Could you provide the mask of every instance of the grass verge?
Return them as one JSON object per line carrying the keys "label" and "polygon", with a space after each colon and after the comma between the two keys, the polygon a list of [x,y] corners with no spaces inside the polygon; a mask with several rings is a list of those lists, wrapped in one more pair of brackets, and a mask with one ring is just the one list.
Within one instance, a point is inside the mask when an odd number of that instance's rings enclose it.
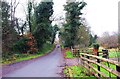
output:
{"label": "grass verge", "polygon": [[65,73],[66,77],[75,77],[75,79],[97,79],[93,76],[89,76],[86,74],[85,74],[87,70],[81,66],[69,66],[71,67],[66,67],[64,70],[64,75]]}
{"label": "grass verge", "polygon": [[[104,68],[100,67],[100,72],[101,72],[107,76],[108,77],[114,77],[115,79],[116,76],[114,74],[110,73],[106,70]],[[106,62],[101,62],[101,64],[105,65],[105,66],[114,70],[116,70],[116,66],[112,64],[109,63],[109,64]],[[97,69],[99,67],[97,65],[93,64],[92,65],[93,67]]]}
{"label": "grass verge", "polygon": [[70,59],[74,58],[72,54],[72,52],[68,51],[66,51],[65,54],[65,58],[69,58]]}
{"label": "grass verge", "polygon": [[36,54],[15,54],[11,57],[7,58],[6,60],[2,60],[2,65],[7,65],[19,62],[24,61],[25,61],[37,58],[45,55],[51,52],[51,51],[54,47],[54,46],[49,44],[45,44],[43,49]]}
{"label": "grass verge", "polygon": [[[71,67],[66,67],[64,70],[64,74],[68,77],[85,77],[86,75],[85,76],[84,71],[82,67],[74,66],[69,66]],[[68,70],[69,70],[69,71],[68,72]],[[70,75],[70,73],[71,73],[71,74]]]}
{"label": "grass verge", "polygon": [[109,58],[120,58],[120,52],[111,51],[110,53],[109,51]]}
{"label": "grass verge", "polygon": [[[91,79],[95,79],[95,77],[88,72],[84,67],[80,66],[69,66],[71,67],[66,67],[64,70],[64,75],[65,73],[66,77],[75,77],[81,79],[89,79],[87,78]],[[111,74],[107,71],[101,67],[100,68],[100,72],[101,72],[107,76],[107,77],[111,77],[115,79],[116,79],[116,76],[113,74]],[[115,65],[110,64],[110,68],[114,69],[115,70],[116,69]],[[93,64],[92,65],[97,69],[97,65]],[[106,63],[102,63],[107,66],[109,65]],[[92,72],[95,72],[93,69]],[[101,78],[102,78],[102,77],[101,76]]]}

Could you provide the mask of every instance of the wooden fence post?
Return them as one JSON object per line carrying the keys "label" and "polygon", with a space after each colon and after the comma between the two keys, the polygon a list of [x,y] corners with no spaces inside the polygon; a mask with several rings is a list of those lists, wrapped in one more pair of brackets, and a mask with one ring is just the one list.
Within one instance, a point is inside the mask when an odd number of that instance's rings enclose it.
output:
{"label": "wooden fence post", "polygon": [[[87,60],[88,59],[91,57],[87,56]],[[90,66],[88,66],[88,67],[90,71]],[[86,63],[90,64],[89,61]],[[89,54],[88,51],[87,54]],[[89,73],[91,72],[89,71],[88,71]],[[90,76],[90,75],[89,74],[89,76]]]}
{"label": "wooden fence post", "polygon": [[103,52],[103,56],[101,57],[109,59],[109,55],[108,50],[103,49],[102,52]]}
{"label": "wooden fence post", "polygon": [[[100,59],[97,59],[97,63],[100,63]],[[100,71],[100,66],[98,66],[98,71]],[[97,56],[99,56],[99,52],[97,52]],[[99,78],[100,76],[100,74],[98,73]]]}
{"label": "wooden fence post", "polygon": [[80,57],[80,52],[78,48],[78,57]]}
{"label": "wooden fence post", "polygon": [[[89,59],[89,56],[87,56],[87,59]],[[87,54],[89,54],[88,51]],[[89,65],[89,60],[88,63]],[[89,68],[90,68],[90,67],[89,66]]]}
{"label": "wooden fence post", "polygon": [[73,57],[75,57],[75,49],[73,49]]}
{"label": "wooden fence post", "polygon": [[[102,57],[108,59],[109,59],[109,55],[108,50],[104,49],[102,49],[103,55]],[[111,73],[109,71],[109,76],[111,79]],[[110,67],[109,63],[107,62],[108,67]]]}
{"label": "wooden fence post", "polygon": [[[120,71],[120,67],[118,66],[116,66],[116,69],[119,73]],[[117,76],[117,79],[120,79],[120,77]]]}
{"label": "wooden fence post", "polygon": [[78,64],[79,66],[80,58],[80,52],[78,48],[77,52],[78,56]]}
{"label": "wooden fence post", "polygon": [[[81,59],[81,64],[84,65],[84,61],[85,60]],[[84,55],[81,55],[81,57],[84,57]]]}

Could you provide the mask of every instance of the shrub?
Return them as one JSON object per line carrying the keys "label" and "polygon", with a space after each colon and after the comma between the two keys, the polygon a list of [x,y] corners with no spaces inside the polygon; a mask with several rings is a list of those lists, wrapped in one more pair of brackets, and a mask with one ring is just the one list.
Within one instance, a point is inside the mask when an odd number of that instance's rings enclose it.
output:
{"label": "shrub", "polygon": [[72,52],[68,51],[65,52],[66,54],[65,58],[74,58],[72,54]]}
{"label": "shrub", "polygon": [[26,53],[28,49],[27,43],[28,41],[28,39],[24,37],[22,38],[17,42],[13,45],[13,51],[21,53]]}
{"label": "shrub", "polygon": [[99,49],[99,44],[95,43],[93,45],[94,50],[95,49]]}
{"label": "shrub", "polygon": [[30,33],[25,35],[17,42],[16,42],[14,46],[13,45],[13,49],[15,52],[24,53],[31,53],[29,54],[37,53],[38,50],[36,46],[36,41],[32,34]]}

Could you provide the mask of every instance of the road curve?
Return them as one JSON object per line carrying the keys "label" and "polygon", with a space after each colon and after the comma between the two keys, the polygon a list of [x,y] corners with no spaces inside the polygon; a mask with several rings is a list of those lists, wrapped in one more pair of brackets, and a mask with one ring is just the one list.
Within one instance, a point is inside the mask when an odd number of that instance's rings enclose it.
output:
{"label": "road curve", "polygon": [[63,57],[61,51],[61,49],[56,47],[53,52],[43,57],[41,57],[36,60],[35,61],[23,66],[24,67],[15,70],[3,76],[4,77],[59,77],[61,76],[57,73],[60,73],[62,69],[60,67],[63,63]]}

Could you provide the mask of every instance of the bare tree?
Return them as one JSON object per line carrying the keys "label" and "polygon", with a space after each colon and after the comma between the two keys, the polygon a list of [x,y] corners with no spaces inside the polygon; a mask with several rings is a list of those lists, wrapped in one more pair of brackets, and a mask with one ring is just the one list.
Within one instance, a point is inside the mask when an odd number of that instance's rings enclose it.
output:
{"label": "bare tree", "polygon": [[97,40],[99,44],[100,42],[100,45],[106,48],[114,48],[118,47],[118,33],[114,32],[111,36],[108,32],[104,32],[101,38],[100,36]]}
{"label": "bare tree", "polygon": [[11,19],[11,27],[13,27],[14,29],[16,18],[15,17],[16,9],[19,4],[19,0],[18,3],[16,0],[12,1],[14,0],[11,0],[10,6],[11,10],[11,15],[10,13]]}

